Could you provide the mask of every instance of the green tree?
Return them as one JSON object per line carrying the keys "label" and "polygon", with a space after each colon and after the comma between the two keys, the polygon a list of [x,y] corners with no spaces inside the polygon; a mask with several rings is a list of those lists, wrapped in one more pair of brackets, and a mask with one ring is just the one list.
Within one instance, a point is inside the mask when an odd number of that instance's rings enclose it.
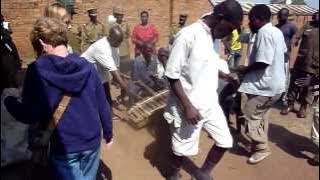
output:
{"label": "green tree", "polygon": [[297,5],[306,5],[306,2],[303,0],[292,0],[292,3],[290,4]]}

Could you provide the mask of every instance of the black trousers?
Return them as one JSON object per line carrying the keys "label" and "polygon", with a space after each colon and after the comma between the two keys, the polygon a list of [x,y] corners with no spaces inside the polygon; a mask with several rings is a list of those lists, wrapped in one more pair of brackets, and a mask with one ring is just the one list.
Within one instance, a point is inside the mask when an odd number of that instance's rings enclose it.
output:
{"label": "black trousers", "polygon": [[312,76],[312,74],[299,70],[294,70],[292,73],[291,77],[288,91],[287,95],[288,105],[293,105],[295,101],[299,102],[301,105],[305,105],[307,104],[307,100],[306,99],[308,95],[308,87],[298,87],[295,83],[296,80],[300,78],[309,77],[307,76]]}

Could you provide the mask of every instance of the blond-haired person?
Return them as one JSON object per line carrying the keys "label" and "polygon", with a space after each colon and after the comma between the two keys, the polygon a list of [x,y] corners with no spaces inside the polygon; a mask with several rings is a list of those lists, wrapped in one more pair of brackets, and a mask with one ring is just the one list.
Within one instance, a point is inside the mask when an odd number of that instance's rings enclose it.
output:
{"label": "blond-haired person", "polygon": [[[66,108],[52,134],[50,140],[50,166],[56,179],[63,180],[95,180],[98,168],[100,155],[100,144],[102,135],[109,146],[112,139],[112,127],[110,107],[105,100],[105,94],[101,83],[97,73],[93,65],[89,63],[84,59],[75,54],[70,54],[67,50],[67,36],[65,24],[58,20],[53,18],[41,18],[35,22],[31,35],[31,41],[34,48],[38,55],[38,59],[28,66],[21,102],[12,96],[5,99],[5,104],[9,112],[18,120],[26,124],[42,123],[46,126],[51,120],[53,113],[67,93],[71,97],[69,103],[67,103]],[[101,136],[101,128],[104,132]]]}
{"label": "blond-haired person", "polygon": [[68,13],[68,12],[64,5],[60,3],[53,3],[45,8],[44,15],[44,17],[56,18],[60,20],[66,24],[67,31],[68,45],[67,47],[69,52],[71,52],[79,54],[81,51],[80,52],[81,36],[81,27],[76,25],[72,24],[72,19],[74,14],[77,14],[74,12]]}

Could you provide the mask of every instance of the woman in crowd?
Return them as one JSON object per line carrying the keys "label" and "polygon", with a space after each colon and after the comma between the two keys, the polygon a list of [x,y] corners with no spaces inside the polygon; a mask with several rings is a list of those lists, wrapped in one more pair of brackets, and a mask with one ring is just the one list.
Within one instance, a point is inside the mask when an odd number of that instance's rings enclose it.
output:
{"label": "woman in crowd", "polygon": [[159,37],[158,32],[155,26],[154,25],[149,23],[149,13],[146,11],[142,11],[140,14],[141,24],[137,25],[134,29],[132,35],[132,41],[134,45],[135,43],[135,57],[141,55],[141,51],[143,47],[144,46],[148,45],[149,47],[151,44],[154,55],[156,52],[156,44],[158,41]]}
{"label": "woman in crowd", "polygon": [[95,180],[99,163],[100,154],[101,128],[103,131],[103,137],[109,146],[112,141],[112,126],[110,108],[106,101],[105,94],[99,78],[94,67],[84,59],[74,54],[69,54],[67,47],[67,34],[65,24],[54,18],[41,18],[35,22],[31,35],[31,41],[34,48],[38,55],[37,60],[30,64],[27,70],[22,97],[22,102],[13,97],[9,97],[5,99],[5,104],[9,112],[18,120],[24,123],[31,124],[40,123],[52,130],[50,141],[50,147],[49,160],[51,169],[56,179],[63,180],[76,180],[80,179]]}
{"label": "woman in crowd", "polygon": [[80,43],[81,31],[81,27],[72,25],[72,18],[75,13],[75,12],[68,13],[68,12],[64,6],[60,3],[53,3],[45,8],[44,17],[56,18],[60,20],[66,24],[67,30],[68,45],[67,47],[69,52],[78,53],[79,55],[80,51]]}

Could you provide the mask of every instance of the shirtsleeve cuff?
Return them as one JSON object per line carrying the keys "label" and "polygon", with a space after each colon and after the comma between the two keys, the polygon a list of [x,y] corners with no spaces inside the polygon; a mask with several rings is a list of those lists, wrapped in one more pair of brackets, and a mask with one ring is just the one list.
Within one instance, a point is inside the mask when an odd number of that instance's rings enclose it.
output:
{"label": "shirtsleeve cuff", "polygon": [[180,73],[178,72],[165,72],[165,76],[171,79],[180,79]]}
{"label": "shirtsleeve cuff", "polygon": [[113,136],[111,135],[104,135],[104,139],[106,142],[107,143],[108,143],[112,140]]}

